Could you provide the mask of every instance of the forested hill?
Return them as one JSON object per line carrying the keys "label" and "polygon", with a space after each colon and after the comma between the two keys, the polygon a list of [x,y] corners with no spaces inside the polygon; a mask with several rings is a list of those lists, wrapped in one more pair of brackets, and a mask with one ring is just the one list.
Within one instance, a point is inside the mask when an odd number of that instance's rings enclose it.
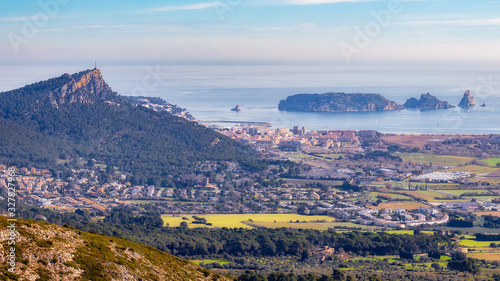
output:
{"label": "forested hill", "polygon": [[166,177],[173,173],[179,173],[191,169],[196,163],[210,160],[238,162],[244,167],[250,169],[259,169],[263,166],[256,157],[252,149],[200,125],[164,112],[158,112],[133,104],[130,99],[121,96],[111,90],[102,77],[98,68],[71,75],[65,74],[59,77],[0,94],[0,163],[23,166],[54,167],[56,162],[87,161],[92,159],[118,168],[123,171],[150,177]]}

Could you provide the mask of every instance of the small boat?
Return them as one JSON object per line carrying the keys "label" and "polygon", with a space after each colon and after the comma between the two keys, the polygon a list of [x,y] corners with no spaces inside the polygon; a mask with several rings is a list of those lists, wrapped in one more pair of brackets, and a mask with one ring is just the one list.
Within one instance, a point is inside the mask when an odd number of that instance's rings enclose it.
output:
{"label": "small boat", "polygon": [[484,102],[481,106],[484,107],[486,106]]}
{"label": "small boat", "polygon": [[241,111],[241,107],[238,105],[236,105],[236,107],[231,109],[231,111],[237,111],[237,112]]}

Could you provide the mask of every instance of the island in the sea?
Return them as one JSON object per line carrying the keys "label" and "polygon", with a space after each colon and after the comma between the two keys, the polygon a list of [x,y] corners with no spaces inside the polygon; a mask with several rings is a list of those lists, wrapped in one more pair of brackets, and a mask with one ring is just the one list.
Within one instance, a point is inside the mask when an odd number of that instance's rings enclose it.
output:
{"label": "island in the sea", "polygon": [[431,109],[444,109],[453,108],[454,106],[449,104],[447,101],[443,101],[439,100],[436,96],[434,96],[429,93],[425,94],[422,94],[419,100],[413,97],[409,99],[404,103],[404,107],[407,108]]}
{"label": "island in the sea", "polygon": [[404,109],[403,106],[393,101],[391,101],[379,94],[368,94],[356,93],[352,94],[344,93],[332,93],[316,94],[299,94],[287,97],[286,100],[281,100],[278,107],[280,111],[294,111],[317,112],[345,112],[368,111],[388,111]]}
{"label": "island in the sea", "polygon": [[462,99],[458,105],[459,107],[466,108],[475,106],[475,100],[473,96],[472,96],[470,91],[468,89],[464,94],[463,98]]}

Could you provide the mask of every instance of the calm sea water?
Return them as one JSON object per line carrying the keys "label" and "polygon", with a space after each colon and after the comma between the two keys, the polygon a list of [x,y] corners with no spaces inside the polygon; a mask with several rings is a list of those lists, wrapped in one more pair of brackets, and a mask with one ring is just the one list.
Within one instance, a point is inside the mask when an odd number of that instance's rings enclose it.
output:
{"label": "calm sea water", "polygon": [[[481,134],[500,133],[500,72],[495,70],[427,70],[391,68],[384,69],[364,68],[340,69],[330,66],[223,66],[204,65],[200,66],[153,65],[149,66],[104,66],[100,67],[104,78],[113,89],[123,95],[134,95],[157,96],[185,108],[199,120],[210,121],[261,121],[270,122],[276,127],[306,126],[310,130],[340,129],[359,130],[371,129],[389,133],[443,133],[447,134],[470,133]],[[277,109],[278,102],[290,95],[301,93],[345,92],[350,93],[377,93],[399,103],[404,103],[407,98],[416,97],[428,92],[454,105],[459,103],[465,90],[471,90],[478,105],[470,109],[454,108],[446,110],[408,110],[381,112],[324,113],[282,112]],[[86,69],[72,66],[0,66],[0,91],[12,89],[41,80],[67,73],[73,73]],[[238,104],[242,109],[241,113],[229,110]],[[480,107],[483,102],[486,106]]]}

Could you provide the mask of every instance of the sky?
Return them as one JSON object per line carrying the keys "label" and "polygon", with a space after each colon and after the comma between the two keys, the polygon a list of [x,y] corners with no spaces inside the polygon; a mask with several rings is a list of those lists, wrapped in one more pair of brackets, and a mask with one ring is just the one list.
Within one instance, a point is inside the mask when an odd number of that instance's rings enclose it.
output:
{"label": "sky", "polygon": [[461,0],[280,0],[187,0],[183,1],[169,0],[107,0],[21,0],[11,1],[1,0],[0,5],[0,65],[17,65],[39,63],[77,64],[98,61],[105,64],[139,64],[156,63],[236,65],[257,64],[277,65],[296,64],[329,64],[348,67],[356,66],[371,67],[414,65],[437,68],[444,67],[495,67],[500,60],[500,0],[465,1]]}

